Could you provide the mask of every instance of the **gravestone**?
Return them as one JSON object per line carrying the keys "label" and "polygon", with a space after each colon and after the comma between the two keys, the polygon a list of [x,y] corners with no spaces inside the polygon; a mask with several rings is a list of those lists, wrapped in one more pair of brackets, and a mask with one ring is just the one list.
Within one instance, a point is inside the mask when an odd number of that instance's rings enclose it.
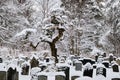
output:
{"label": "gravestone", "polygon": [[71,80],[75,80],[81,76],[73,76],[72,75]]}
{"label": "gravestone", "polygon": [[22,71],[21,74],[24,75],[28,75],[29,73],[29,65],[25,65],[22,67]]}
{"label": "gravestone", "polygon": [[93,69],[91,64],[90,63],[86,63],[85,68],[83,72],[83,76],[85,76],[92,77],[93,75]]}
{"label": "gravestone", "polygon": [[10,67],[7,72],[7,80],[19,80],[19,75],[18,77],[19,74],[16,70],[16,68],[14,69]]}
{"label": "gravestone", "polygon": [[88,58],[89,59],[85,58],[87,59],[83,59],[82,62],[84,66],[86,63],[89,63],[93,65],[94,63],[95,65],[95,61],[92,60]]}
{"label": "gravestone", "polygon": [[30,62],[31,68],[36,67],[40,66],[39,65],[39,61],[35,58],[33,57],[31,61]]}
{"label": "gravestone", "polygon": [[96,75],[104,75],[102,76],[106,77],[106,69],[103,67],[98,67],[96,70]]}
{"label": "gravestone", "polygon": [[69,74],[70,70],[69,67],[65,67],[65,68],[64,72],[66,76],[66,80],[69,80]]}
{"label": "gravestone", "polygon": [[46,58],[46,62],[49,62],[51,60],[48,58]]}
{"label": "gravestone", "polygon": [[120,80],[120,78],[113,78],[110,80]]}
{"label": "gravestone", "polygon": [[120,67],[120,58],[118,58],[117,60],[116,58],[116,62]]}
{"label": "gravestone", "polygon": [[102,64],[107,68],[109,68],[109,62],[103,62]]}
{"label": "gravestone", "polygon": [[1,57],[0,59],[0,63],[3,63],[3,59]]}
{"label": "gravestone", "polygon": [[69,80],[69,69],[70,71],[69,67],[66,66],[58,68],[58,71],[64,71],[66,78],[66,80]]}
{"label": "gravestone", "polygon": [[39,75],[38,78],[38,80],[47,80],[47,76],[45,75]]}
{"label": "gravestone", "polygon": [[62,75],[56,75],[55,78],[55,80],[66,80],[66,77]]}
{"label": "gravestone", "polygon": [[93,69],[96,69],[97,65],[96,67],[96,64],[93,64]]}
{"label": "gravestone", "polygon": [[95,56],[95,60],[97,63],[98,57],[98,55]]}
{"label": "gravestone", "polygon": [[82,71],[82,62],[78,61],[76,62],[75,63],[75,70],[78,71]]}
{"label": "gravestone", "polygon": [[113,72],[119,72],[119,66],[117,64],[113,64],[115,65],[112,65]]}
{"label": "gravestone", "polygon": [[114,59],[114,58],[113,54],[110,54],[109,57],[109,63],[111,63]]}
{"label": "gravestone", "polygon": [[88,70],[84,70],[83,75],[84,76],[92,77],[93,75],[93,69],[86,69]]}
{"label": "gravestone", "polygon": [[6,71],[0,71],[0,80],[7,80],[7,75]]}
{"label": "gravestone", "polygon": [[106,53],[103,53],[103,57],[106,57]]}
{"label": "gravestone", "polygon": [[48,67],[47,66],[43,65],[42,65],[40,67],[42,72],[44,70]]}

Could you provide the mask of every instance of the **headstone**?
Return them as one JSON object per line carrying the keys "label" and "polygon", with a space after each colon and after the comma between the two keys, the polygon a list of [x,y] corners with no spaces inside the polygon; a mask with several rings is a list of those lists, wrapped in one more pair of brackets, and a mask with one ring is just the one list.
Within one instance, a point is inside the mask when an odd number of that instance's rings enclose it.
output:
{"label": "headstone", "polygon": [[99,56],[97,62],[98,63],[102,63],[104,59],[103,56]]}
{"label": "headstone", "polygon": [[118,58],[117,60],[116,58],[116,62],[120,67],[120,58]]}
{"label": "headstone", "polygon": [[95,56],[95,60],[97,63],[98,57],[98,55]]}
{"label": "headstone", "polygon": [[106,53],[103,53],[103,57],[106,57]]}
{"label": "headstone", "polygon": [[42,65],[40,67],[42,72],[44,70],[48,67],[47,66],[43,65]]}
{"label": "headstone", "polygon": [[35,58],[33,57],[31,61],[30,62],[31,68],[36,67],[40,66],[39,65],[39,61]]}
{"label": "headstone", "polygon": [[46,62],[49,62],[51,60],[48,58],[46,58]]}
{"label": "headstone", "polygon": [[0,80],[7,80],[7,75],[6,71],[0,71]]}
{"label": "headstone", "polygon": [[66,80],[69,80],[69,75],[70,71],[69,67],[65,67],[65,68],[64,72],[66,76]]}
{"label": "headstone", "polygon": [[72,75],[71,80],[75,80],[81,76],[73,76]]}
{"label": "headstone", "polygon": [[120,80],[120,78],[113,78],[110,80]]}
{"label": "headstone", "polygon": [[102,76],[106,77],[106,69],[103,67],[98,67],[96,70],[96,75],[104,75]]}
{"label": "headstone", "polygon": [[119,72],[119,66],[117,64],[113,64],[115,65],[112,65],[113,72]]}
{"label": "headstone", "polygon": [[38,80],[47,80],[47,76],[45,75],[39,75],[38,78]]}
{"label": "headstone", "polygon": [[111,63],[114,59],[114,58],[113,54],[110,54],[109,57],[109,62]]}
{"label": "headstone", "polygon": [[3,61],[2,57],[1,59],[0,57],[0,63],[4,62]]}
{"label": "headstone", "polygon": [[76,62],[75,63],[75,70],[78,71],[82,71],[82,62],[78,61]]}
{"label": "headstone", "polygon": [[62,75],[56,75],[55,78],[55,80],[66,80],[66,77]]}
{"label": "headstone", "polygon": [[109,68],[109,62],[103,62],[102,64],[107,68]]}
{"label": "headstone", "polygon": [[96,67],[96,64],[93,64],[93,69],[96,69],[97,65]]}
{"label": "headstone", "polygon": [[83,59],[82,62],[84,66],[86,63],[96,64],[94,63],[96,62],[90,59]]}
{"label": "headstone", "polygon": [[58,68],[58,71],[64,71],[66,78],[66,80],[69,80],[69,69],[70,71],[69,67],[66,66]]}
{"label": "headstone", "polygon": [[7,72],[7,80],[19,80],[19,75],[18,77],[19,74],[16,70],[16,68],[14,69],[10,67]]}
{"label": "headstone", "polygon": [[90,63],[86,63],[85,68],[83,73],[83,77],[84,76],[92,77],[93,75],[93,69]]}
{"label": "headstone", "polygon": [[29,73],[29,65],[26,65],[22,67],[22,71],[21,74],[24,75],[28,75]]}

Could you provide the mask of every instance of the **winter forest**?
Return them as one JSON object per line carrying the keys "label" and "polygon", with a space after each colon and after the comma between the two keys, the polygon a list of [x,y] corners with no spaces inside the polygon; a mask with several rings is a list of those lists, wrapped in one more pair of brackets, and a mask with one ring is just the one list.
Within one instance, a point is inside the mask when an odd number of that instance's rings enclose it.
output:
{"label": "winter forest", "polygon": [[[0,73],[0,80],[90,80],[120,80],[120,0],[0,0],[0,68],[1,66]],[[91,74],[90,72],[85,73],[85,70],[93,70]],[[54,77],[50,77],[50,73],[56,76]],[[111,75],[112,72],[115,76]],[[45,77],[44,74],[49,76]],[[59,70],[63,70],[60,73]],[[93,77],[89,76],[93,74]],[[114,65],[115,67],[115,73],[114,70]]]}

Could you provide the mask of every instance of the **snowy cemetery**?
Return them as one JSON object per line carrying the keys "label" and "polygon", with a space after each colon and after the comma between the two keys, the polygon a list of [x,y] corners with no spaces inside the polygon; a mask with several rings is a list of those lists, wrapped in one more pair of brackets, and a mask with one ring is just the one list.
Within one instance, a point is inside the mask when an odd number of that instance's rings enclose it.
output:
{"label": "snowy cemetery", "polygon": [[93,58],[82,57],[84,56],[70,55],[59,55],[58,58],[58,63],[55,63],[55,61],[54,57],[43,55],[45,56],[39,56],[39,54],[35,53],[31,55],[30,56],[30,57],[23,55],[22,54],[15,58],[11,56],[9,56],[5,59],[1,57],[0,60],[0,80],[120,80],[120,58],[116,58],[116,57],[112,55],[114,54],[110,54],[106,56],[106,53],[105,53],[102,55],[98,54],[94,56],[91,57]]}

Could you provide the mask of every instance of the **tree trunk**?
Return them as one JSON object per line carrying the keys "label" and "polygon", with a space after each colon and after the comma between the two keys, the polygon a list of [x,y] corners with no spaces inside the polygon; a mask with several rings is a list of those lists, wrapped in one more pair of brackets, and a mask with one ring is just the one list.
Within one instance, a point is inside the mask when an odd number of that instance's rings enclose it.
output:
{"label": "tree trunk", "polygon": [[57,48],[55,47],[55,43],[51,42],[53,43],[49,43],[51,50],[51,55],[55,57],[55,63],[58,63],[57,54]]}

